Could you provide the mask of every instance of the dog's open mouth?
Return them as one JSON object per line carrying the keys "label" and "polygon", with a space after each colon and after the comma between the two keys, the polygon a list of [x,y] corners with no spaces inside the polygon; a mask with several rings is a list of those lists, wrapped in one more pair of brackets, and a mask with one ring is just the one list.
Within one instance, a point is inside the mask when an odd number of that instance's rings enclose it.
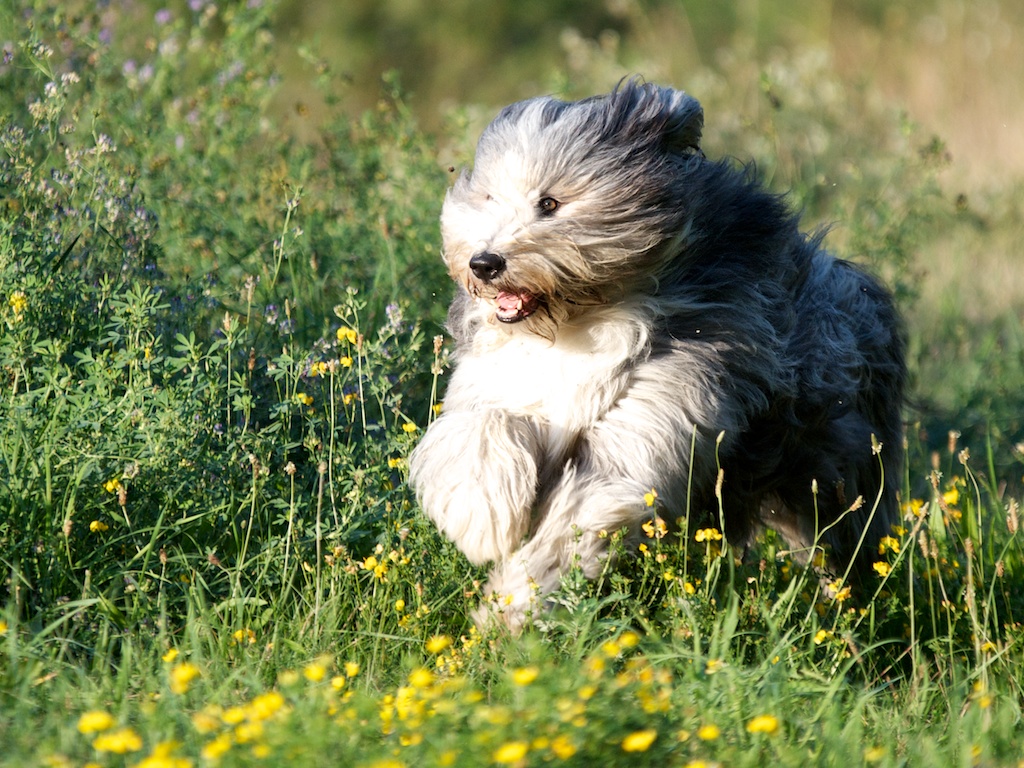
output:
{"label": "dog's open mouth", "polygon": [[496,317],[500,321],[506,323],[513,323],[521,321],[533,314],[540,305],[540,300],[528,291],[502,291],[494,298],[497,305]]}

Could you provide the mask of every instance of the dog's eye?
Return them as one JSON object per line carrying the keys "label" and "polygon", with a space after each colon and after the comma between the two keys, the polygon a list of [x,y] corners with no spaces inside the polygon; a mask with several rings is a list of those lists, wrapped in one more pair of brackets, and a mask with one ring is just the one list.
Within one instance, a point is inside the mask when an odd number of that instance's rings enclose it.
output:
{"label": "dog's eye", "polygon": [[542,215],[552,215],[560,206],[560,202],[551,197],[544,197],[539,200],[538,205],[538,209]]}

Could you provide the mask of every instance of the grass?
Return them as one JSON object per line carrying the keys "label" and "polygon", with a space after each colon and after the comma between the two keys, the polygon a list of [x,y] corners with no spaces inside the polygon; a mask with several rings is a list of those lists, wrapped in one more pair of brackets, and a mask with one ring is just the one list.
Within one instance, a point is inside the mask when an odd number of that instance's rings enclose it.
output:
{"label": "grass", "polygon": [[[1012,328],[965,337],[954,362],[966,381],[942,405],[975,423],[962,425],[927,411],[908,431],[907,458],[905,520],[877,553],[876,580],[854,592],[837,583],[826,596],[816,576],[788,558],[771,532],[742,558],[710,528],[686,542],[651,525],[643,547],[593,583],[572,570],[557,595],[558,608],[520,639],[476,633],[468,620],[483,577],[421,517],[405,483],[406,457],[440,404],[449,348],[440,331],[449,285],[437,258],[436,214],[447,180],[435,141],[420,131],[392,80],[375,109],[358,117],[275,113],[274,7],[180,7],[168,13],[117,16],[88,4],[0,6],[0,28],[11,31],[0,72],[0,532],[0,764],[69,766],[334,765],[739,765],[1019,765],[1024,561],[1020,532],[1019,365]],[[721,126],[713,152],[755,158],[775,188],[788,188],[812,220],[842,220],[831,242],[864,258],[893,281],[908,314],[922,312],[921,253],[936,232],[969,231],[938,179],[945,161],[940,145],[861,93],[838,93],[826,60],[809,57],[762,68],[737,60],[732,77],[751,86],[730,96],[726,77],[702,84]],[[918,378],[930,377],[958,331],[948,312],[926,333],[911,327]],[[331,69],[310,53],[310,76],[337,107]],[[452,135],[471,134],[472,114],[454,115]],[[465,158],[468,142],[443,150]],[[778,139],[806,135],[806,147]]]}

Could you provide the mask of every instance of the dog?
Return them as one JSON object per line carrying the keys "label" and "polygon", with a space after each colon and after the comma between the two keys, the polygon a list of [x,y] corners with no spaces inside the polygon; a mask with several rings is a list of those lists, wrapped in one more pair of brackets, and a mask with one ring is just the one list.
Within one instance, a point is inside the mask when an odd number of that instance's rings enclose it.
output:
{"label": "dog", "polygon": [[902,405],[906,376],[903,330],[891,296],[872,275],[822,249],[822,234],[804,235],[784,198],[763,189],[751,167],[707,159],[701,148],[703,109],[685,92],[632,79],[601,96],[570,102],[542,96],[503,108],[479,139],[472,172],[462,172],[446,195],[441,216],[444,262],[458,289],[447,316],[456,359],[441,411],[410,456],[410,480],[423,510],[474,564],[493,563],[476,623],[500,622],[516,632],[538,613],[574,562],[592,579],[604,568],[609,533],[625,529],[634,545],[654,512],[647,502],[657,493],[657,514],[684,531],[703,523],[721,527],[728,543],[745,547],[764,526],[774,529],[806,560],[820,547],[834,572],[866,575],[879,540],[898,521],[902,450]]}

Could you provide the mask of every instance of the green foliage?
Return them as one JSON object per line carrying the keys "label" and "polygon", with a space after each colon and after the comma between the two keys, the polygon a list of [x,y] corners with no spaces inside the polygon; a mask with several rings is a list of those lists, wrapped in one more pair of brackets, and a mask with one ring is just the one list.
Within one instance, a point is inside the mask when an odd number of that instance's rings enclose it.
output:
{"label": "green foliage", "polygon": [[[41,9],[5,20],[26,33],[0,72],[14,109],[3,117],[0,181],[5,208],[0,228],[1,368],[5,386],[0,412],[2,548],[13,611],[39,627],[76,620],[84,632],[70,656],[129,631],[165,632],[187,614],[199,590],[205,601],[268,605],[268,592],[298,611],[307,579],[322,579],[323,554],[336,547],[367,550],[401,526],[380,524],[411,515],[401,472],[416,420],[427,421],[429,374],[422,370],[423,336],[407,309],[412,298],[425,307],[428,281],[414,278],[440,268],[423,256],[436,225],[421,188],[436,177],[408,114],[394,101],[356,126],[339,119],[323,128],[330,151],[291,145],[265,114],[274,77],[266,65],[267,10],[216,11],[207,6],[190,19],[162,20],[140,47],[150,59],[129,60],[102,43],[101,15]],[[410,283],[396,279],[407,261],[417,265]],[[207,259],[227,262],[192,278]],[[301,186],[323,204],[302,204]],[[129,34],[128,21],[111,34]]]}
{"label": "green foliage", "polygon": [[[454,764],[799,764],[856,759],[875,764],[1007,763],[1021,737],[1020,638],[1024,568],[1016,501],[996,470],[1017,459],[997,442],[981,468],[953,442],[940,458],[910,439],[905,526],[878,552],[877,581],[854,586],[797,565],[771,533],[743,558],[711,528],[686,541],[651,520],[638,554],[623,550],[619,532],[607,532],[618,562],[592,583],[574,569],[527,637],[481,636],[466,620],[483,578],[418,512],[405,482],[406,456],[435,413],[449,352],[437,334],[448,284],[440,264],[435,220],[445,181],[392,79],[377,108],[356,121],[342,116],[329,68],[309,57],[327,112],[318,118],[278,113],[271,5],[190,5],[158,12],[44,4],[0,8],[0,28],[12,31],[0,71],[0,442],[0,763],[74,765],[316,764],[342,747],[348,763],[368,766]],[[857,212],[850,237],[880,269],[910,273],[922,229],[943,199],[932,184],[939,148],[917,153],[913,132],[875,112],[865,134],[852,130],[842,99],[799,95],[826,76],[814,63],[766,71],[756,98],[773,104],[749,126],[725,118],[719,139],[755,156],[776,185],[783,177],[813,217],[848,209],[853,198],[820,181],[841,154],[865,158],[837,186],[859,196],[878,184],[888,190]],[[888,131],[900,163],[874,160],[869,137]],[[808,146],[786,155],[783,141],[755,147],[754,136],[810,136]],[[709,97],[727,118],[725,91],[708,86]]]}

